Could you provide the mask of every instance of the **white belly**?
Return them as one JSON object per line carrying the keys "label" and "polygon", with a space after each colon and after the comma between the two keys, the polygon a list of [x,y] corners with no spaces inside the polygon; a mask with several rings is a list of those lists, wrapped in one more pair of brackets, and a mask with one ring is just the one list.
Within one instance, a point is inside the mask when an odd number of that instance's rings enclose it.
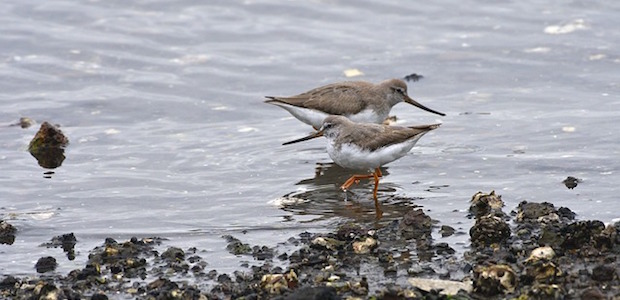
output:
{"label": "white belly", "polygon": [[274,102],[273,104],[277,105],[285,109],[294,116],[294,117],[303,122],[314,127],[316,129],[321,128],[323,120],[329,115],[327,114],[316,110],[298,107],[282,103]]}
{"label": "white belly", "polygon": [[407,141],[403,143],[392,145],[378,149],[374,151],[363,150],[358,146],[351,144],[345,144],[339,149],[336,148],[331,141],[328,140],[327,151],[331,159],[337,164],[345,168],[365,170],[371,170],[389,163],[406,155],[413,147],[417,143],[418,138]]}
{"label": "white belly", "polygon": [[362,123],[371,123],[380,124],[388,117],[389,113],[379,113],[368,108],[354,115],[346,115],[348,116],[346,117],[355,122]]}

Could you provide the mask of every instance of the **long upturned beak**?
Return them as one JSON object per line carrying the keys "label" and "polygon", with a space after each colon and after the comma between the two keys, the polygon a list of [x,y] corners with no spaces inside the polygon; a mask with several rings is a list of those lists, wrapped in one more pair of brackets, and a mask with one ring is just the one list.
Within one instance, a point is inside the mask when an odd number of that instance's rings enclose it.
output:
{"label": "long upturned beak", "polygon": [[301,138],[291,141],[283,143],[282,145],[287,145],[291,144],[308,140],[323,136],[323,130],[316,132],[309,135],[305,137]]}
{"label": "long upturned beak", "polygon": [[445,116],[445,114],[431,109],[424,106],[411,98],[407,96],[406,97],[404,101],[426,111],[443,116]]}

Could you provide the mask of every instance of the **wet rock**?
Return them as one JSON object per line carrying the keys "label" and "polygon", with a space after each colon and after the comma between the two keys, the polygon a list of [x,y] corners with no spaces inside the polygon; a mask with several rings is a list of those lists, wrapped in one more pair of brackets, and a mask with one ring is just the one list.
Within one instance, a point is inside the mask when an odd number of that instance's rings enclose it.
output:
{"label": "wet rock", "polygon": [[[21,299],[59,298],[64,299],[79,299],[109,295],[130,299],[411,299],[571,299],[579,296],[585,299],[611,299],[620,294],[618,259],[620,255],[620,223],[603,226],[597,221],[571,221],[558,210],[546,215],[525,219],[515,225],[514,235],[500,225],[494,230],[509,233],[498,239],[484,237],[485,229],[478,232],[481,247],[474,246],[465,254],[465,261],[457,256],[449,243],[433,243],[430,233],[432,222],[422,211],[412,211],[404,220],[395,220],[386,224],[373,223],[373,229],[369,230],[355,224],[345,224],[332,233],[315,234],[306,232],[287,240],[282,246],[291,252],[280,255],[276,267],[272,260],[280,248],[252,247],[254,259],[241,263],[241,269],[228,274],[218,274],[215,270],[205,272],[206,263],[196,254],[200,251],[192,247],[185,251],[170,246],[160,256],[155,248],[162,239],[133,239],[123,242],[107,239],[104,244],[90,251],[89,259],[84,268],[71,271],[66,277],[61,274],[46,275],[41,278],[18,278],[6,276],[0,283],[0,298]],[[409,276],[425,277],[442,283],[428,287],[419,283],[402,287],[393,283],[405,284]],[[462,289],[452,296],[442,295],[451,289],[441,284],[456,285],[467,284],[467,278],[472,278],[473,292]],[[507,223],[506,217],[494,213],[477,219],[477,223],[486,218],[490,225],[497,220]],[[540,243],[545,232],[559,242],[549,245]],[[429,223],[418,228],[411,220]],[[415,232],[409,240],[403,236]],[[575,243],[582,243],[580,247],[573,249]]]}
{"label": "wet rock", "polygon": [[558,282],[558,278],[562,277],[564,274],[561,270],[556,264],[552,262],[542,261],[532,261],[527,265],[526,270],[526,276],[531,280],[542,283],[554,283]]}
{"label": "wet rock", "polygon": [[560,217],[561,218],[567,220],[574,220],[576,215],[574,212],[573,212],[568,208],[564,207],[560,207],[557,211],[557,213]]}
{"label": "wet rock", "polygon": [[455,253],[456,251],[451,247],[450,247],[448,243],[438,243],[434,245],[434,249],[435,249],[437,255],[451,255]]}
{"label": "wet rock", "polygon": [[178,284],[166,278],[159,278],[151,282],[146,285],[147,294],[156,299],[183,299],[179,296],[183,293],[179,288]]}
{"label": "wet rock", "polygon": [[517,276],[511,267],[507,265],[490,265],[492,266],[479,267],[474,270],[474,292],[487,296],[492,296],[507,292],[513,292],[517,285]]}
{"label": "wet rock", "polygon": [[546,261],[551,259],[556,256],[555,255],[555,251],[551,247],[547,246],[543,247],[540,247],[533,250],[530,255],[526,261],[526,263],[531,262],[536,262],[542,260]]}
{"label": "wet rock", "polygon": [[140,240],[134,237],[128,241],[120,243],[111,238],[107,238],[103,246],[95,248],[90,254],[88,263],[94,266],[104,266],[113,274],[117,274],[127,278],[146,278],[147,274],[146,269],[147,263],[144,257],[153,256],[154,250],[154,246],[160,243],[161,239],[144,239]]}
{"label": "wet rock", "polygon": [[230,235],[226,235],[222,237],[227,240],[228,244],[226,248],[231,254],[235,255],[248,254],[252,253],[252,249],[249,244],[242,243],[240,240]]}
{"label": "wet rock", "polygon": [[528,299],[551,299],[560,300],[566,298],[566,292],[562,288],[562,287],[556,284],[535,284],[524,294],[527,295]]}
{"label": "wet rock", "polygon": [[11,290],[16,288],[19,286],[20,280],[14,276],[8,275],[1,281],[0,282],[0,290]]}
{"label": "wet rock", "polygon": [[502,209],[505,203],[501,200],[501,196],[495,194],[495,190],[490,192],[492,193],[486,194],[482,192],[478,192],[474,195],[472,197],[470,206],[469,210],[472,215],[477,218],[488,215],[493,213],[497,213],[503,215]]}
{"label": "wet rock", "polygon": [[555,224],[549,225],[543,227],[539,229],[535,229],[536,231],[541,230],[538,238],[537,243],[541,245],[547,245],[551,247],[561,248],[561,244],[565,241],[565,237],[562,233],[563,226],[559,224]]}
{"label": "wet rock", "polygon": [[363,229],[359,224],[349,222],[339,226],[336,232],[336,239],[343,241],[351,241],[368,234],[368,231]]}
{"label": "wet rock", "polygon": [[100,293],[96,293],[98,294],[94,294],[91,296],[91,300],[108,300],[109,298],[108,299],[107,295]]}
{"label": "wet rock", "polygon": [[578,249],[593,242],[593,238],[601,233],[605,227],[604,223],[597,221],[577,221],[563,228],[562,228],[561,232],[564,237],[564,241],[561,246],[567,249]]}
{"label": "wet rock", "polygon": [[37,262],[35,265],[35,268],[38,273],[43,273],[55,270],[57,266],[57,262],[55,258],[50,256],[46,257],[41,257]]}
{"label": "wet rock", "polygon": [[291,289],[295,288],[298,284],[298,278],[296,273],[291,269],[290,272],[286,274],[267,274],[262,276],[260,284],[261,288],[266,291],[270,294],[280,294],[285,291]]}
{"label": "wet rock", "polygon": [[415,82],[423,78],[423,76],[415,73],[411,73],[413,74],[406,75],[403,80]]}
{"label": "wet rock", "polygon": [[332,287],[302,287],[287,295],[282,297],[274,298],[277,300],[338,300],[342,299],[336,292],[336,290]]}
{"label": "wet rock", "polygon": [[50,242],[41,245],[49,248],[52,247],[61,247],[66,254],[69,260],[75,260],[75,253],[74,248],[77,242],[76,236],[72,233],[62,235],[53,237]]}
{"label": "wet rock", "polygon": [[362,241],[357,241],[352,244],[354,252],[357,254],[365,254],[369,253],[372,249],[376,248],[378,244],[377,240],[371,237],[365,237],[367,238]]}
{"label": "wet rock", "polygon": [[362,279],[358,282],[355,283],[351,288],[351,290],[354,294],[359,295],[367,295],[369,291],[369,285],[366,277],[362,277]]}
{"label": "wet rock", "polygon": [[312,240],[311,245],[316,248],[319,249],[325,249],[333,251],[336,251],[343,248],[345,246],[345,242],[339,240],[334,238],[319,236]]}
{"label": "wet rock", "polygon": [[491,215],[485,216],[477,219],[475,224],[470,230],[470,234],[472,245],[479,247],[490,246],[504,242],[510,237],[511,231],[508,223],[499,217]]}
{"label": "wet rock", "polygon": [[594,286],[595,287],[590,287],[584,290],[581,294],[580,299],[583,300],[604,300],[609,298],[604,294],[601,291],[598,287]]}
{"label": "wet rock", "polygon": [[616,247],[620,247],[620,222],[616,222],[618,223],[608,225],[600,234],[596,235],[593,239],[595,247],[604,251],[608,251],[612,250]]}
{"label": "wet rock", "polygon": [[31,141],[28,149],[32,156],[36,158],[40,166],[45,168],[52,169],[60,167],[65,158],[64,153],[64,149],[69,142],[66,137],[59,128],[47,122],[44,122],[35,136]]}
{"label": "wet rock", "polygon": [[442,225],[439,231],[439,232],[442,236],[443,237],[447,237],[452,235],[455,233],[455,229],[453,227],[445,225]]}
{"label": "wet rock", "polygon": [[14,242],[16,237],[15,234],[18,230],[12,225],[2,220],[0,220],[0,244],[5,244],[12,245]]}
{"label": "wet rock", "polygon": [[407,239],[415,239],[426,238],[430,239],[431,235],[432,220],[429,216],[424,213],[422,209],[412,209],[405,215],[400,223],[399,227],[402,238]]}
{"label": "wet rock", "polygon": [[24,129],[27,128],[28,128],[36,123],[35,121],[27,117],[21,117],[17,123],[10,124],[10,126],[19,126]]}
{"label": "wet rock", "polygon": [[559,216],[557,216],[556,210],[553,204],[545,202],[541,203],[537,203],[524,201],[518,205],[517,211],[518,209],[516,220],[518,222],[537,222],[541,218],[546,217],[552,219],[559,219]]}
{"label": "wet rock", "polygon": [[33,292],[35,299],[51,299],[49,300],[58,299],[65,299],[66,297],[63,291],[54,285],[54,284],[43,281],[39,281],[35,286]]}
{"label": "wet rock", "polygon": [[440,294],[445,295],[456,295],[461,289],[468,293],[473,291],[473,287],[471,282],[464,282],[445,280],[434,279],[418,278],[409,278],[408,281],[411,285],[417,288],[426,292],[430,292],[434,290],[439,291]]}
{"label": "wet rock", "polygon": [[582,180],[571,176],[569,176],[561,182],[569,189],[573,189],[579,185],[577,184],[582,182]]}
{"label": "wet rock", "polygon": [[275,250],[270,248],[266,246],[254,246],[252,249],[252,256],[258,260],[268,260],[272,259],[275,255]]}
{"label": "wet rock", "polygon": [[611,281],[616,277],[618,276],[617,271],[618,266],[616,261],[616,263],[612,265],[609,264],[605,264],[599,265],[593,268],[592,273],[592,279],[602,282],[607,281]]}
{"label": "wet rock", "polygon": [[409,289],[404,289],[400,286],[395,284],[391,284],[380,290],[376,298],[376,299],[381,300],[404,299],[419,299],[425,297],[421,292],[414,291]]}
{"label": "wet rock", "polygon": [[179,262],[184,260],[185,258],[185,253],[182,249],[175,247],[170,247],[160,255],[165,260],[166,260],[170,262]]}

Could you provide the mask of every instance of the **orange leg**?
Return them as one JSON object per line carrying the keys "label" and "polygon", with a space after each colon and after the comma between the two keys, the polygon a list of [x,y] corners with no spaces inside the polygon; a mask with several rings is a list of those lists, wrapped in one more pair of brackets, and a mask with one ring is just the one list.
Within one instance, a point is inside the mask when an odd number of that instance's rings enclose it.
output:
{"label": "orange leg", "polygon": [[358,180],[372,178],[374,177],[374,172],[373,174],[363,175],[354,175],[347,180],[340,188],[344,191],[348,190],[349,187],[355,183],[357,183],[360,181]]}
{"label": "orange leg", "polygon": [[354,175],[347,180],[341,187],[342,190],[345,191],[352,185],[359,182],[359,180],[373,178],[374,180],[375,186],[373,190],[373,197],[375,204],[377,218],[381,218],[383,213],[379,203],[377,195],[379,180],[382,176],[382,173],[379,168],[376,168],[374,172],[370,174],[366,175]]}
{"label": "orange leg", "polygon": [[372,174],[374,178],[375,186],[373,192],[373,197],[375,204],[377,218],[381,218],[382,214],[382,210],[378,201],[377,192],[378,190],[379,178],[383,176],[379,168],[376,168],[374,173]]}

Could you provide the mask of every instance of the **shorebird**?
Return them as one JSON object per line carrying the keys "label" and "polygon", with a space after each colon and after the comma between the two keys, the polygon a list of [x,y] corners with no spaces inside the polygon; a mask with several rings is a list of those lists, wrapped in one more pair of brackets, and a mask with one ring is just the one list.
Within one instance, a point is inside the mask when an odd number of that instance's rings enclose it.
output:
{"label": "shorebird", "polygon": [[319,131],[299,139],[282,144],[287,145],[323,136],[327,138],[327,151],[331,159],[337,164],[345,168],[360,170],[371,170],[371,174],[353,175],[339,188],[346,192],[350,186],[362,179],[368,179],[373,178],[375,184],[373,192],[373,197],[378,218],[382,213],[377,196],[379,180],[382,176],[380,167],[406,155],[423,135],[434,129],[438,128],[440,124],[425,125],[405,127],[366,123],[356,123],[342,116],[328,116],[323,122]]}
{"label": "shorebird", "polygon": [[355,122],[374,123],[380,124],[387,118],[392,107],[401,102],[405,102],[432,113],[445,116],[445,114],[426,107],[422,105],[408,96],[406,83],[399,79],[389,79],[378,84],[362,81],[354,81],[335,83],[319,87],[295,96],[285,97],[266,96],[266,103],[277,105],[285,109],[296,118],[318,130],[321,126],[324,119],[329,115],[342,115]]}

